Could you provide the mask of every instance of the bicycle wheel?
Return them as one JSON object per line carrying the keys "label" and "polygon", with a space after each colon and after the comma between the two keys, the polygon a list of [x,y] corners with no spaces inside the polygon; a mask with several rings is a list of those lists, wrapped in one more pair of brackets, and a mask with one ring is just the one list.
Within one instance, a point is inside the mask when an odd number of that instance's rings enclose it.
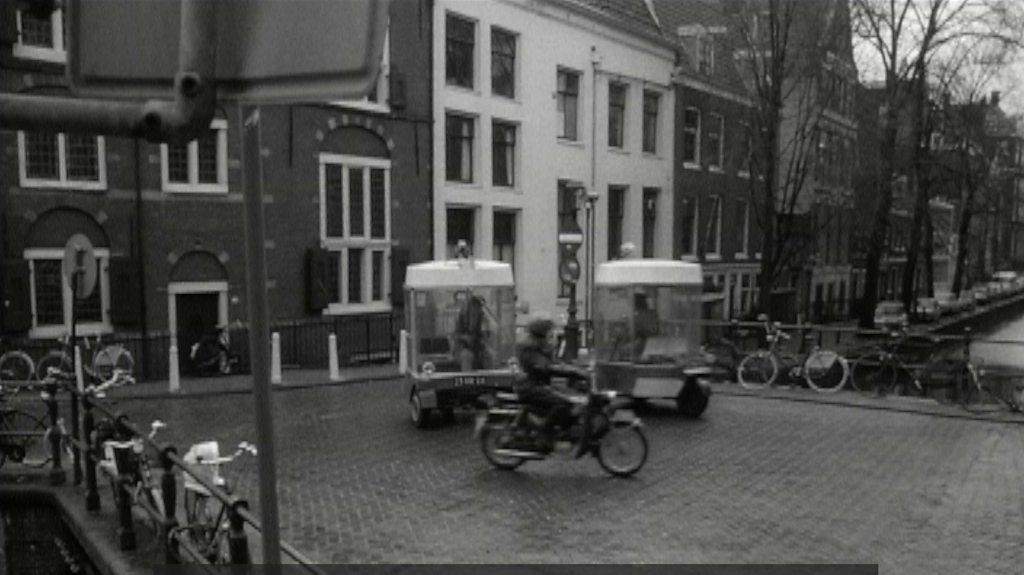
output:
{"label": "bicycle wheel", "polygon": [[12,350],[0,356],[0,382],[30,382],[35,372],[34,363],[29,355],[19,350]]}
{"label": "bicycle wheel", "polygon": [[763,389],[775,381],[778,375],[779,369],[778,361],[772,353],[766,350],[759,350],[741,360],[738,369],[738,381],[745,389],[756,390]]}
{"label": "bicycle wheel", "polygon": [[52,350],[41,359],[36,366],[36,376],[39,381],[45,381],[49,368],[59,368],[62,372],[71,373],[74,371],[73,362],[69,355],[62,351],[56,350]]}
{"label": "bicycle wheel", "polygon": [[876,393],[881,394],[889,392],[895,384],[897,372],[894,364],[888,354],[876,349],[858,357],[851,368],[850,379],[851,385],[858,391],[871,394]]}
{"label": "bicycle wheel", "polygon": [[134,365],[134,361],[129,351],[123,346],[119,344],[113,344],[105,347],[98,352],[94,358],[92,368],[95,375],[105,381],[111,378],[115,370],[121,370],[130,375],[133,373]]}
{"label": "bicycle wheel", "polygon": [[850,371],[847,361],[836,352],[828,350],[816,350],[809,355],[803,364],[803,371],[804,377],[809,386],[817,392],[828,393],[839,391],[844,385],[849,376]]}
{"label": "bicycle wheel", "polygon": [[41,419],[32,414],[18,410],[5,410],[0,415],[0,468],[8,460],[28,466],[36,467],[46,464],[50,459],[49,455],[50,450],[44,439],[46,435],[46,427]]}

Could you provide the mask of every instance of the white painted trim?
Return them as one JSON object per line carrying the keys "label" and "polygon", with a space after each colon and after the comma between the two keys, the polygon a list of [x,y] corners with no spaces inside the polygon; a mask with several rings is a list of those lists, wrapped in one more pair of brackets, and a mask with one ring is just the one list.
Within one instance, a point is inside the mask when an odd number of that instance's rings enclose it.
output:
{"label": "white painted trim", "polygon": [[[31,338],[56,338],[70,332],[73,294],[70,286],[66,281],[62,281],[62,301],[63,325],[50,325],[40,326],[36,325],[37,309],[35,283],[35,260],[63,260],[64,250],[60,248],[28,248],[23,251],[23,257],[29,264],[30,301],[33,327],[28,331]],[[109,248],[94,248],[94,255],[99,260],[97,278],[100,291],[100,312],[103,322],[79,323],[75,330],[83,334],[111,333],[113,329],[110,320]]]}
{"label": "white painted trim", "polygon": [[67,54],[63,29],[63,8],[55,8],[51,15],[51,28],[54,44],[53,48],[22,44],[22,10],[16,10],[17,41],[12,45],[12,55],[17,58],[45,61],[60,64],[67,64]]}
{"label": "white painted trim", "polygon": [[183,194],[227,194],[229,190],[227,167],[228,160],[227,153],[227,137],[228,123],[225,119],[215,118],[210,122],[210,129],[217,130],[217,183],[198,183],[198,140],[191,140],[187,145],[189,182],[170,182],[169,177],[169,149],[167,144],[161,144],[160,148],[161,158],[161,183],[163,192]]}
{"label": "white painted trim", "polygon": [[[177,334],[176,296],[184,294],[218,293],[218,324],[224,326],[228,325],[228,281],[219,281],[189,281],[171,282],[167,283],[168,305],[168,325],[170,336],[174,345],[173,339]],[[179,349],[179,354],[187,352]]]}
{"label": "white painted trim", "polygon": [[66,139],[64,133],[58,133],[58,179],[48,179],[30,178],[27,174],[27,155],[24,131],[18,131],[19,185],[24,188],[54,188],[101,191],[107,189],[105,153],[105,140],[103,136],[97,136],[97,181],[83,180],[68,180],[67,175]]}
{"label": "white painted trim", "polygon": [[380,312],[389,312],[392,308],[389,302],[385,301],[383,302],[375,302],[359,304],[345,304],[331,303],[321,314],[325,316],[342,315],[355,315]]}
{"label": "white painted trim", "polygon": [[708,83],[694,78],[690,76],[680,74],[674,78],[674,83],[678,85],[696,90],[748,107],[754,107],[753,101],[725,90],[715,87]]}
{"label": "white painted trim", "polygon": [[324,152],[319,154],[319,160],[321,164],[330,163],[339,164],[343,164],[347,167],[360,167],[381,168],[390,169],[392,164],[391,160],[387,158],[382,158],[358,156],[328,153]]}

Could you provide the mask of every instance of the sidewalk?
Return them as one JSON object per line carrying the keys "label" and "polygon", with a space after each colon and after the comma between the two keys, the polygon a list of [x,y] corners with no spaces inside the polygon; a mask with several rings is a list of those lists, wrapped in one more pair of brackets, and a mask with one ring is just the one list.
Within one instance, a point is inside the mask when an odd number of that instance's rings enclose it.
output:
{"label": "sidewalk", "polygon": [[[107,394],[112,397],[122,399],[146,399],[207,396],[233,394],[243,394],[252,392],[252,376],[248,374],[205,377],[185,377],[180,380],[180,390],[176,393],[170,393],[168,380],[139,383],[133,386],[114,389]],[[397,365],[389,363],[341,368],[340,373],[341,379],[337,381],[330,381],[327,369],[317,370],[296,369],[282,371],[282,383],[273,385],[273,389],[300,389],[313,387],[345,385],[359,382],[395,380],[400,377]]]}

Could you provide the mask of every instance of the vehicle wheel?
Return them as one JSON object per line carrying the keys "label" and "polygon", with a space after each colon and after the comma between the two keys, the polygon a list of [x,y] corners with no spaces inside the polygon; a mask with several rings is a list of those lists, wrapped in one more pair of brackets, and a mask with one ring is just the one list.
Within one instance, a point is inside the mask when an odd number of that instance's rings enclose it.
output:
{"label": "vehicle wheel", "polygon": [[0,424],[0,431],[13,433],[4,439],[4,444],[0,452],[0,468],[7,460],[35,467],[43,465],[51,460],[49,444],[44,439],[46,435],[46,427],[41,419],[27,412],[12,410],[4,412]]}
{"label": "vehicle wheel", "polygon": [[778,375],[779,369],[778,362],[774,355],[766,350],[759,350],[743,358],[737,369],[738,382],[746,389],[755,390],[763,389],[772,383]]}
{"label": "vehicle wheel", "polygon": [[615,423],[601,439],[597,447],[596,453],[599,463],[604,470],[617,477],[629,477],[641,469],[646,461],[648,453],[648,443],[645,435],[640,428],[631,423]]}
{"label": "vehicle wheel", "polygon": [[502,425],[487,425],[481,430],[480,439],[480,443],[482,451],[487,460],[495,467],[502,470],[514,470],[524,463],[524,459],[517,457],[504,456],[496,453],[497,450],[503,448],[510,442],[511,437],[508,424]]}
{"label": "vehicle wheel", "polygon": [[803,374],[808,385],[817,392],[830,393],[838,391],[843,387],[849,377],[849,366],[845,359],[837,353],[829,350],[817,350],[808,356],[803,366]]}
{"label": "vehicle wheel", "polygon": [[677,408],[684,417],[695,419],[700,417],[706,409],[709,402],[709,395],[704,393],[701,389],[696,380],[690,379],[685,382],[676,400]]}
{"label": "vehicle wheel", "polygon": [[31,359],[25,352],[14,350],[4,354],[0,359],[0,382],[30,382],[35,372],[35,368]]}
{"label": "vehicle wheel", "polygon": [[94,373],[101,379],[105,381],[112,377],[114,370],[120,369],[129,375],[133,375],[134,361],[130,353],[123,345],[116,344],[105,347],[97,353],[94,359],[92,368]]}
{"label": "vehicle wheel", "polygon": [[72,373],[74,369],[73,363],[70,357],[62,351],[53,350],[46,354],[38,363],[36,367],[36,376],[39,381],[44,381],[47,375],[48,369],[52,367],[59,368],[62,372]]}
{"label": "vehicle wheel", "polygon": [[410,416],[413,423],[417,428],[423,429],[429,426],[432,414],[432,409],[422,407],[421,397],[418,391],[414,390],[410,397]]}
{"label": "vehicle wheel", "polygon": [[895,367],[882,351],[871,351],[856,359],[851,369],[850,383],[855,389],[866,394],[881,393],[887,393],[892,390],[895,384],[897,375]]}

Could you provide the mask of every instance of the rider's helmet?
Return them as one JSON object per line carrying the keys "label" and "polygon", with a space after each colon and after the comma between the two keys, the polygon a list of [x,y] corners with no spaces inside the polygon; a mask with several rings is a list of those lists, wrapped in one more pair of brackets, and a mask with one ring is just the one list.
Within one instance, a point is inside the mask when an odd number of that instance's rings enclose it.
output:
{"label": "rider's helmet", "polygon": [[536,316],[527,323],[527,331],[530,336],[539,339],[545,339],[552,329],[554,324],[550,318],[543,316]]}

